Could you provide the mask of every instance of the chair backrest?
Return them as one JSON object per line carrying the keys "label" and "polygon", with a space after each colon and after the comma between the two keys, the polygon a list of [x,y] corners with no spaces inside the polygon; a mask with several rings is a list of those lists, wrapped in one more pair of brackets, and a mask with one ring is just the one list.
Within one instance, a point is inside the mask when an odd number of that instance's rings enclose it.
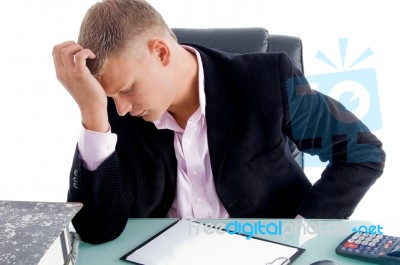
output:
{"label": "chair backrest", "polygon": [[[299,37],[280,35],[270,35],[266,29],[262,28],[208,28],[206,29],[176,28],[171,29],[177,37],[179,43],[192,43],[197,44],[225,52],[236,53],[270,52],[279,52],[283,51],[287,53],[299,70],[304,73],[303,68],[302,43]],[[294,143],[290,141],[289,144],[293,156],[302,169],[304,166],[304,162],[303,153],[299,151]]]}

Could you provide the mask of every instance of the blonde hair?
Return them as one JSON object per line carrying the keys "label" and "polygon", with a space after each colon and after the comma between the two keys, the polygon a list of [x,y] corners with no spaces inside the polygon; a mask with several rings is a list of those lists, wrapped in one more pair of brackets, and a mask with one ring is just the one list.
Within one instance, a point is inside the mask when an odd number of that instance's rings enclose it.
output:
{"label": "blonde hair", "polygon": [[93,5],[87,12],[82,22],[78,39],[78,43],[83,47],[91,50],[96,54],[96,59],[87,59],[87,66],[93,75],[99,80],[105,69],[107,61],[111,56],[115,56],[122,51],[130,44],[134,43],[146,33],[153,32],[167,32],[175,39],[177,39],[169,28],[162,17],[149,3],[144,0],[103,0]]}

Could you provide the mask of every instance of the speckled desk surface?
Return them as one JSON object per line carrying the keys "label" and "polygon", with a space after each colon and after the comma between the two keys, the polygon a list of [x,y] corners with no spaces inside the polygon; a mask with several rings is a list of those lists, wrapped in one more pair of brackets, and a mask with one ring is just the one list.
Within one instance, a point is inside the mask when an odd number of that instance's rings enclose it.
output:
{"label": "speckled desk surface", "polygon": [[81,208],[83,204],[77,203],[37,202],[19,201],[0,201],[0,264],[38,264],[42,257],[61,233],[68,225],[70,221]]}

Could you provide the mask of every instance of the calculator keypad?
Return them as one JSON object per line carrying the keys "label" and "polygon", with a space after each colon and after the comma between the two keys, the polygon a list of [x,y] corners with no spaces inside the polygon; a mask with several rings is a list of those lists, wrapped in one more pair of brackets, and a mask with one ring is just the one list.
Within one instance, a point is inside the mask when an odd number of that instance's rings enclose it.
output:
{"label": "calculator keypad", "polygon": [[363,255],[378,256],[386,255],[387,252],[396,240],[396,237],[378,234],[359,233],[355,233],[345,242],[341,245],[341,250],[345,252],[359,254]]}

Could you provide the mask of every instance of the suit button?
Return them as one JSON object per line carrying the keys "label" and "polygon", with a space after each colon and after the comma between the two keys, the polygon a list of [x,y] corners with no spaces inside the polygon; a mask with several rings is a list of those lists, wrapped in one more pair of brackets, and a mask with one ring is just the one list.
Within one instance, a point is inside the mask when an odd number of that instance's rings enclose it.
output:
{"label": "suit button", "polygon": [[74,182],[73,185],[73,186],[75,189],[79,189],[79,185],[78,184]]}
{"label": "suit button", "polygon": [[77,177],[73,177],[73,181],[74,183],[78,183],[78,178]]}
{"label": "suit button", "polygon": [[78,170],[74,170],[74,173],[73,173],[75,177],[78,177],[79,175],[79,171]]}

